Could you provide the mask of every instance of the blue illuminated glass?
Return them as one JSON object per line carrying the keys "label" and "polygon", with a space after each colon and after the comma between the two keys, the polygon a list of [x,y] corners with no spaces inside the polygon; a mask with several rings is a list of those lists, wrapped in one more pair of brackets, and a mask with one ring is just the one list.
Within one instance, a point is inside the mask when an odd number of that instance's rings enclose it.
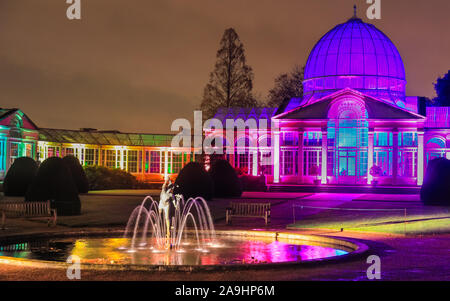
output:
{"label": "blue illuminated glass", "polygon": [[313,48],[306,63],[304,75],[305,80],[304,91],[305,96],[312,95],[322,97],[338,89],[349,87],[373,96],[392,100],[405,99],[405,71],[402,59],[396,47],[388,37],[373,25],[365,23],[355,17],[345,23],[338,25],[323,36]]}
{"label": "blue illuminated glass", "polygon": [[399,146],[410,147],[415,147],[418,145],[417,134],[418,133],[407,132],[403,132],[405,133],[400,133],[398,136],[398,144]]}
{"label": "blue illuminated glass", "polygon": [[375,132],[374,146],[392,146],[393,144],[393,134],[389,132],[377,132],[376,134]]}
{"label": "blue illuminated glass", "polygon": [[282,145],[285,146],[294,146],[298,145],[298,138],[297,133],[289,132],[284,132],[283,135]]}
{"label": "blue illuminated glass", "polygon": [[435,137],[435,138],[430,139],[427,143],[427,147],[434,148],[438,147],[439,148],[445,148],[445,142],[441,139]]}
{"label": "blue illuminated glass", "polygon": [[306,146],[321,146],[322,144],[322,133],[320,132],[305,132],[304,135],[303,145]]}

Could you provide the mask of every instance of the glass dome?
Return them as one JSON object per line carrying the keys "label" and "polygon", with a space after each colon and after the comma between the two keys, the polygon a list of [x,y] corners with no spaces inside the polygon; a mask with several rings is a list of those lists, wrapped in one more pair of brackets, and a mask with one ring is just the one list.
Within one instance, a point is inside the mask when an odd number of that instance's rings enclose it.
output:
{"label": "glass dome", "polygon": [[322,37],[312,50],[308,58],[304,75],[304,99],[317,99],[341,89],[348,87],[378,98],[394,102],[405,99],[405,72],[403,62],[396,47],[386,35],[371,24],[364,23],[361,19],[354,17],[344,23],[336,26]]}

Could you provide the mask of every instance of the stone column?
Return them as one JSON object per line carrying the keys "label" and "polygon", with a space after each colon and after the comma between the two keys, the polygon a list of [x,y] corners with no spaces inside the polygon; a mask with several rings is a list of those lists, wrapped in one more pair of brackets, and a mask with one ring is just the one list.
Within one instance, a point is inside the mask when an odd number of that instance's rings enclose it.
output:
{"label": "stone column", "polygon": [[418,142],[417,161],[417,185],[419,185],[419,186],[423,184],[424,168],[424,132],[422,131],[418,131]]}
{"label": "stone column", "polygon": [[[8,171],[11,164],[11,140],[8,138],[7,137],[4,141],[5,145],[5,151],[6,149],[5,155],[6,155],[4,160],[5,164],[4,175],[5,177],[7,172]],[[47,147],[44,147],[45,153],[43,159],[44,160],[46,159],[47,151]]]}
{"label": "stone column", "polygon": [[258,149],[256,148],[257,149],[252,151],[253,155],[253,161],[251,162],[252,166],[252,174],[253,176],[257,176],[259,171],[258,170]]}
{"label": "stone column", "polygon": [[368,156],[367,175],[367,184],[371,184],[373,178],[370,174],[370,170],[373,166],[374,156],[374,134],[373,130],[368,132]]}
{"label": "stone column", "polygon": [[393,150],[392,175],[392,183],[394,186],[397,182],[398,166],[398,150],[399,152],[398,140],[399,134],[397,129],[395,129],[393,133]]}
{"label": "stone column", "polygon": [[327,153],[328,149],[327,142],[327,130],[325,129],[326,130],[322,130],[322,158],[321,177],[321,183],[323,184],[327,184]]}
{"label": "stone column", "polygon": [[304,133],[303,131],[299,131],[298,134],[299,138],[298,139],[299,142],[298,147],[298,183],[302,183],[304,170],[303,171],[304,166],[303,159],[304,161],[303,154],[303,145]]}
{"label": "stone column", "polygon": [[276,128],[274,134],[273,153],[273,159],[274,177],[273,182],[275,183],[279,183],[280,181],[280,154],[280,131]]}
{"label": "stone column", "polygon": [[164,182],[167,178],[168,180],[168,162],[169,164],[168,160],[169,160],[168,152],[166,149],[164,152]]}

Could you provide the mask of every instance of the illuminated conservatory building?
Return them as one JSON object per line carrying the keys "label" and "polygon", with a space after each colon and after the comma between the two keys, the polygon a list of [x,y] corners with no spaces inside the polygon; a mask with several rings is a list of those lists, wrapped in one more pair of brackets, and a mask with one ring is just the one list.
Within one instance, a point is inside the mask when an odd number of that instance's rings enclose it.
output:
{"label": "illuminated conservatory building", "polygon": [[[280,129],[280,133],[276,133],[275,157],[279,157],[280,166],[286,165],[292,155],[295,159],[292,175],[283,173],[284,168],[274,168],[274,182],[292,182],[307,183],[319,178],[322,184],[370,184],[373,179],[371,170],[374,165],[380,168],[376,179],[382,184],[407,185],[422,185],[424,170],[424,129],[425,117],[418,114],[418,98],[405,96],[406,79],[403,62],[397,49],[388,37],[373,25],[365,23],[359,18],[354,17],[342,24],[338,25],[323,36],[311,51],[305,67],[304,78],[304,97],[300,99],[293,99],[283,108],[279,109],[273,119]],[[287,144],[299,146],[292,154],[287,154],[283,149]]]}
{"label": "illuminated conservatory building", "polygon": [[[225,120],[264,120],[273,126],[266,129],[249,129],[234,132],[233,152],[226,157],[232,165],[251,175],[265,175],[268,183],[298,185],[310,184],[369,185],[375,181],[381,185],[413,186],[421,185],[428,162],[433,158],[442,157],[450,158],[450,112],[448,107],[425,107],[420,97],[405,96],[406,79],[403,62],[396,47],[385,34],[372,25],[355,17],[333,28],[321,38],[311,51],[305,67],[303,97],[287,100],[278,108],[220,108],[215,117],[225,124]],[[99,165],[127,170],[143,181],[160,182],[167,176],[175,177],[186,163],[195,159],[193,148],[170,147],[173,135],[136,134],[88,129],[75,130],[39,129],[20,109],[0,109],[0,181],[16,157],[29,156],[41,161],[52,156],[75,155],[84,166]],[[204,134],[208,137],[218,137],[227,145],[223,130],[205,129]]]}
{"label": "illuminated conservatory building", "polygon": [[178,147],[178,148],[171,147],[171,141],[174,135],[160,134],[147,134],[125,133],[117,131],[102,131],[88,128],[77,130],[71,130],[39,128],[19,109],[0,109],[0,181],[4,178],[7,171],[17,157],[30,157],[41,162],[47,158],[55,156],[60,157],[71,155],[76,156],[83,166],[92,166],[96,165],[122,169],[131,173],[141,180],[148,182],[162,182],[166,176],[174,178],[185,164],[194,159],[194,155],[189,148]]}
{"label": "illuminated conservatory building", "polygon": [[[304,71],[304,98],[295,98],[286,101],[268,117],[275,124],[270,133],[258,131],[248,130],[244,133],[236,133],[235,141],[246,139],[246,151],[242,154],[227,155],[234,167],[246,168],[249,174],[265,174],[270,184],[311,184],[315,182],[325,184],[369,185],[374,179],[381,185],[415,186],[422,184],[425,169],[429,160],[438,157],[450,157],[450,134],[448,118],[448,108],[431,107],[426,109],[418,97],[405,96],[406,77],[403,62],[397,48],[385,34],[372,25],[366,23],[355,17],[333,28],[320,39],[310,53]],[[221,120],[230,119],[267,118],[260,110],[231,108],[219,110],[215,117]],[[272,165],[264,168],[262,163],[267,155],[267,142],[271,144],[273,155]],[[218,135],[213,131],[206,132],[206,135]],[[263,148],[258,147],[263,140]]]}

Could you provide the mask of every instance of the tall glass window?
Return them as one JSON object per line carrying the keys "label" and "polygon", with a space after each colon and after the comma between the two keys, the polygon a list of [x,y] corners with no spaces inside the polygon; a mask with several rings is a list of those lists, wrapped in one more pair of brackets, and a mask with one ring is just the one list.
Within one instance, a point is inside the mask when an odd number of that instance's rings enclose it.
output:
{"label": "tall glass window", "polygon": [[335,164],[335,154],[334,150],[328,150],[327,155],[327,176],[334,176],[335,174],[334,168]]}
{"label": "tall glass window", "polygon": [[382,150],[375,150],[374,153],[374,165],[380,167],[382,171],[380,176],[392,176],[392,166],[393,154],[392,150],[386,150],[380,149]]}
{"label": "tall glass window", "polygon": [[260,159],[259,157],[261,169],[264,175],[273,175],[273,167],[272,156],[272,152],[270,149],[264,150],[259,149]]}
{"label": "tall glass window", "polygon": [[176,174],[179,173],[182,167],[182,153],[177,153],[179,154],[172,153],[172,173]]}
{"label": "tall glass window", "polygon": [[374,149],[373,164],[381,168],[381,176],[392,176],[393,149],[393,132],[374,132]]}
{"label": "tall glass window", "polygon": [[398,154],[398,176],[403,177],[417,177],[417,156],[418,136],[416,132],[400,132],[398,136],[399,153]]}
{"label": "tall glass window", "polygon": [[306,146],[321,146],[322,144],[322,133],[319,131],[315,132],[309,131],[310,132],[305,132],[303,136],[303,145]]}
{"label": "tall glass window", "polygon": [[149,172],[152,173],[161,173],[161,152],[159,151],[150,151],[150,159]]}
{"label": "tall glass window", "polygon": [[128,170],[131,173],[136,173],[138,169],[138,151],[136,150],[128,150],[127,162]]}
{"label": "tall glass window", "polygon": [[85,165],[89,166],[94,165],[95,165],[95,149],[85,149]]}
{"label": "tall glass window", "polygon": [[106,154],[105,163],[106,167],[111,168],[116,168],[116,150],[106,150]]}
{"label": "tall glass window", "polygon": [[318,175],[313,173],[314,169],[319,172],[319,176],[321,172],[321,163],[322,153],[321,149],[317,149],[315,150],[305,150],[303,153],[303,169],[304,175],[309,176],[316,176]]}
{"label": "tall glass window", "polygon": [[248,172],[249,164],[249,154],[250,153],[246,152],[241,154],[237,153],[235,156],[235,166],[239,168],[243,169],[247,172]]}
{"label": "tall glass window", "polygon": [[297,161],[298,163],[297,157],[298,151],[296,150],[291,150],[287,149],[289,150],[281,150],[281,170],[280,174],[283,175],[297,175]]}
{"label": "tall glass window", "polygon": [[328,140],[327,163],[327,176],[335,176],[338,182],[349,184],[364,182],[367,175],[368,163],[368,122],[364,119],[357,119],[360,115],[356,114],[352,106],[349,105],[349,109],[343,111],[338,114],[340,119],[328,120]]}
{"label": "tall glass window", "polygon": [[411,150],[401,150],[400,152],[399,150],[398,167],[398,175],[401,177],[416,177],[417,175],[416,170],[417,172],[417,151]]}

